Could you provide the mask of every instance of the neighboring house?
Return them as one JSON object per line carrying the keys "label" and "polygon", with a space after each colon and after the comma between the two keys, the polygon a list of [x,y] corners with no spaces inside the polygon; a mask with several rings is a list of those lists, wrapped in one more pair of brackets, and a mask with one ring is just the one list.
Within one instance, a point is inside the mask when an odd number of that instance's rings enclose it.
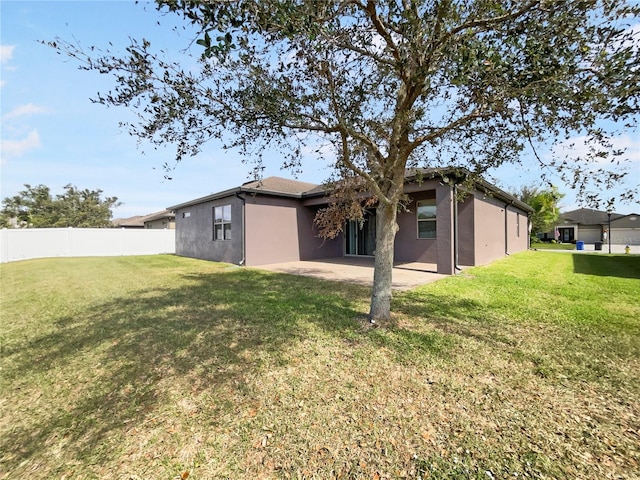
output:
{"label": "neighboring house", "polygon": [[555,232],[544,233],[543,239],[558,239],[564,243],[582,241],[586,243],[609,242],[609,235],[612,244],[640,245],[640,215],[635,214],[625,215],[583,208],[561,214]]}
{"label": "neighboring house", "polygon": [[113,219],[111,223],[113,227],[120,228],[144,228],[144,223],[142,220],[145,216],[133,216],[133,217]]}
{"label": "neighboring house", "polygon": [[[375,212],[367,212],[363,223],[347,221],[344,232],[334,239],[326,240],[318,237],[314,224],[314,218],[318,210],[329,205],[330,197],[322,186],[276,177],[270,177],[259,181],[249,182],[237,187],[170,207],[176,214],[176,254],[184,256],[251,266],[282,262],[353,256],[373,256],[375,249]],[[419,176],[411,175],[407,177],[404,191],[409,196],[408,211],[399,212],[397,220],[399,227],[395,243],[395,263],[417,262],[436,264],[438,273],[453,274],[458,265],[479,265],[528,248],[528,216],[534,210],[509,194],[484,181],[476,182],[463,201],[454,201],[458,187],[456,183],[462,170],[420,170]]]}
{"label": "neighboring house", "polygon": [[175,215],[173,211],[168,210],[165,210],[145,216],[143,219],[144,228],[149,229],[175,229]]}
{"label": "neighboring house", "polygon": [[640,214],[627,214],[611,220],[611,244],[632,245],[640,245]]}
{"label": "neighboring house", "polygon": [[118,228],[161,229],[175,229],[175,215],[172,211],[166,210],[142,216],[135,216],[127,218],[121,218],[112,220],[111,225]]}

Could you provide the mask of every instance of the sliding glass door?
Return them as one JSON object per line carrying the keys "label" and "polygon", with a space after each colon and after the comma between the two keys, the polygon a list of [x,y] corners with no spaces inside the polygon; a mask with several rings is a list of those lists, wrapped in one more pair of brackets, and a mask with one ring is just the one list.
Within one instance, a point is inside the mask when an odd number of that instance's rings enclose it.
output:
{"label": "sliding glass door", "polygon": [[355,221],[348,221],[346,231],[346,255],[350,255],[373,256],[375,251],[375,238],[376,224],[375,213],[366,211],[363,222]]}

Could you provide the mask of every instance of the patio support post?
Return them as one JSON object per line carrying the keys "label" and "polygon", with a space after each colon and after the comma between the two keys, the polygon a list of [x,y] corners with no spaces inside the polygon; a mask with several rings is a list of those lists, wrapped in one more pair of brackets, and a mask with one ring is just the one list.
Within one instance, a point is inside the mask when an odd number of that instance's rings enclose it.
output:
{"label": "patio support post", "polygon": [[436,189],[436,214],[437,218],[436,223],[437,261],[437,274],[451,275],[455,274],[455,263],[454,259],[455,255],[454,228],[454,198],[452,186],[439,184]]}

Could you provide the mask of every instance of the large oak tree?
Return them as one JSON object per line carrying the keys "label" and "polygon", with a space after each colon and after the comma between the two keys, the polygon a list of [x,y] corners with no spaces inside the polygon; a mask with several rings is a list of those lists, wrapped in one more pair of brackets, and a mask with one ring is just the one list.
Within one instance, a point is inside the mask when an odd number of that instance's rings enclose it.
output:
{"label": "large oak tree", "polygon": [[[57,40],[49,43],[81,61],[84,68],[116,75],[114,90],[100,93],[97,102],[135,107],[140,122],[127,125],[132,134],[156,144],[176,143],[178,160],[197,154],[204,143],[215,137],[258,162],[265,149],[280,148],[286,165],[297,168],[306,147],[333,146],[331,158],[345,198],[359,200],[347,186],[369,192],[368,205],[375,205],[377,226],[374,282],[370,313],[372,320],[390,316],[392,264],[397,212],[403,206],[405,168],[419,166],[463,166],[478,175],[505,162],[519,162],[524,149],[580,136],[588,140],[582,158],[544,156],[536,150],[529,156],[543,176],[555,170],[593,202],[599,200],[594,184],[603,192],[629,172],[619,166],[624,153],[613,148],[616,129],[636,129],[640,94],[639,51],[632,26],[638,23],[639,7],[621,0],[232,0],[211,1],[158,0],[158,9],[178,14],[199,32],[190,50],[198,49],[199,63],[186,56],[182,61],[171,61],[144,39],[134,40],[125,53],[89,50]],[[361,215],[362,204],[340,209],[352,216]]]}

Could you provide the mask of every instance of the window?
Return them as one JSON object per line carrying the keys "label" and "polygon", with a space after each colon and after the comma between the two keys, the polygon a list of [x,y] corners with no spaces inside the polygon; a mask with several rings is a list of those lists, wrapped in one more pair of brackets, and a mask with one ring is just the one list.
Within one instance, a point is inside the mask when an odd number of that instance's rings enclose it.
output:
{"label": "window", "polygon": [[517,213],[516,224],[517,237],[520,237],[520,215],[521,214]]}
{"label": "window", "polygon": [[436,239],[436,203],[435,199],[430,199],[428,200],[422,200],[417,202],[417,216],[418,238],[423,239]]}
{"label": "window", "polygon": [[214,212],[214,237],[213,235],[214,240],[231,240],[231,205],[224,205],[222,206],[217,206],[213,208]]}
{"label": "window", "polygon": [[182,214],[182,218],[189,218],[190,216],[190,212],[183,212]]}

